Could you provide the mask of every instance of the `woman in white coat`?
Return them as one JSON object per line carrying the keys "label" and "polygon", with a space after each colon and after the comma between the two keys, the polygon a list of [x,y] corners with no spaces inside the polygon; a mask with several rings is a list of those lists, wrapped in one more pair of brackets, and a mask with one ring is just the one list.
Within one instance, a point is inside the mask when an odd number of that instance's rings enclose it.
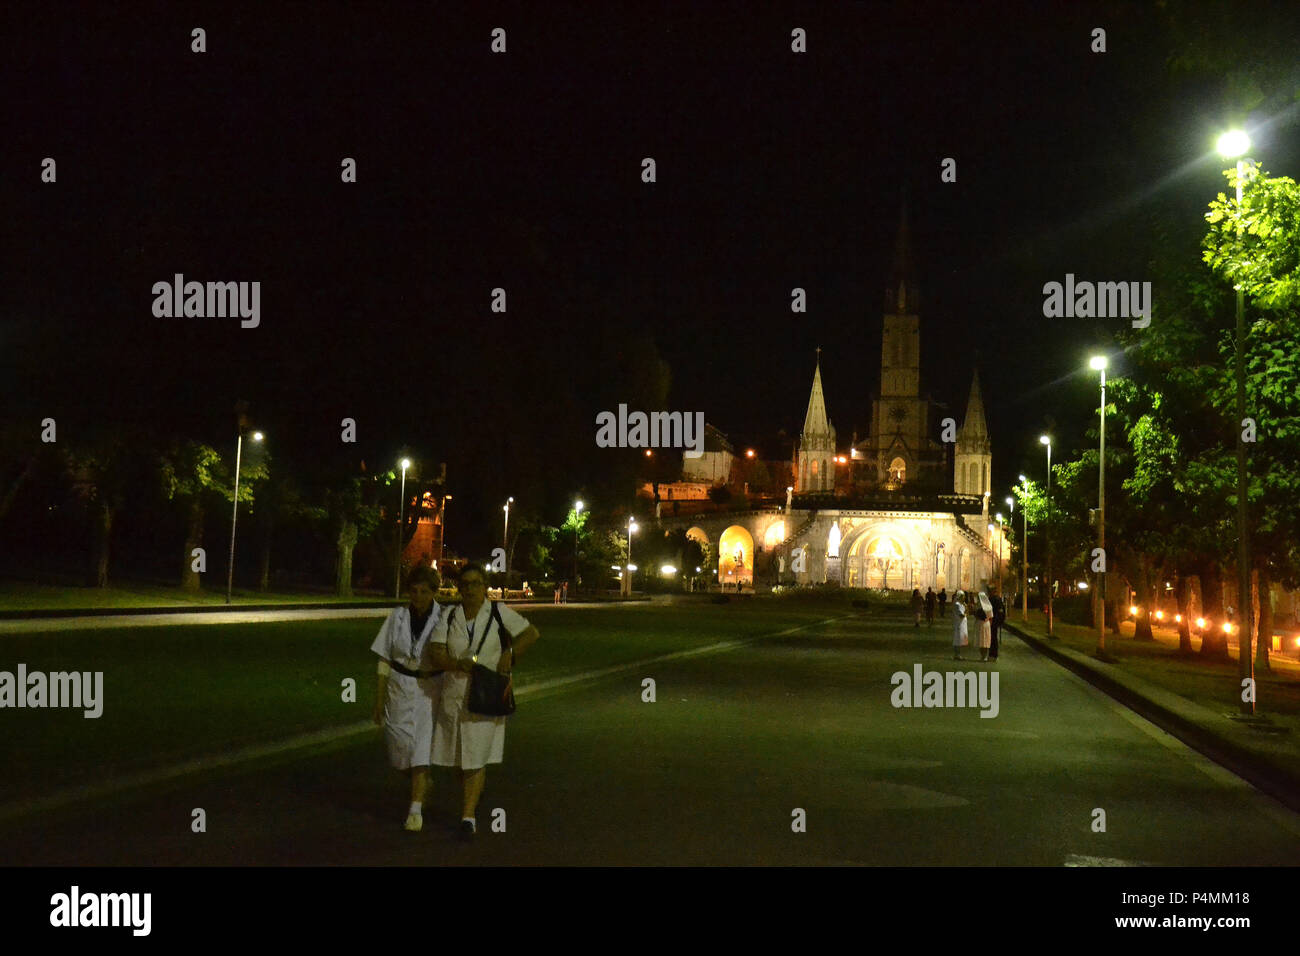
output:
{"label": "woman in white coat", "polygon": [[[476,809],[484,787],[486,764],[502,762],[506,718],[479,715],[468,711],[467,700],[471,674],[475,662],[503,674],[510,674],[515,660],[540,638],[537,629],[503,603],[498,605],[499,622],[493,621],[492,602],[486,601],[486,576],[476,565],[468,565],[461,573],[458,586],[463,601],[445,614],[431,640],[433,667],[446,670],[440,705],[435,722],[431,763],[455,768],[463,788],[463,805],[460,832],[462,839],[472,839],[476,831]],[[508,635],[504,640],[499,627],[503,624]]]}
{"label": "woman in white coat", "polygon": [[442,678],[434,673],[430,658],[430,639],[440,619],[440,608],[434,599],[439,586],[439,576],[434,569],[421,566],[412,570],[407,579],[410,605],[393,608],[370,648],[378,655],[378,689],[372,721],[383,727],[390,762],[394,768],[409,773],[411,781],[411,800],[404,829],[415,832],[422,830],[422,807],[427,793],[434,720]]}
{"label": "woman in white coat", "polygon": [[978,595],[979,613],[977,613],[979,630],[978,643],[980,650],[980,661],[988,661],[991,643],[993,607],[989,597],[983,590]]}
{"label": "woman in white coat", "polygon": [[953,596],[952,605],[954,660],[962,660],[960,648],[968,644],[968,635],[966,615],[965,594],[963,590],[957,590]]}

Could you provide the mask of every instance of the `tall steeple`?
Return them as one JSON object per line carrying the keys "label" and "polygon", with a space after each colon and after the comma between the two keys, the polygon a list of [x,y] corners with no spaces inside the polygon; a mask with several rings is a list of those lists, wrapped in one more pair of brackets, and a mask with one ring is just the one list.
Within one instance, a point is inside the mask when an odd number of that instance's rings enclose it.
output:
{"label": "tall steeple", "polygon": [[800,439],[796,482],[800,493],[834,490],[834,478],[832,466],[835,450],[835,430],[827,414],[820,372],[820,347],[804,424]]}
{"label": "tall steeple", "polygon": [[900,209],[899,225],[896,239],[889,286],[886,291],[885,312],[889,314],[917,314],[919,302],[912,258],[908,196],[904,193]]}
{"label": "tall steeple", "polygon": [[986,495],[991,492],[991,445],[979,383],[977,368],[972,380],[965,417],[958,434],[954,456],[954,489],[957,494]]}

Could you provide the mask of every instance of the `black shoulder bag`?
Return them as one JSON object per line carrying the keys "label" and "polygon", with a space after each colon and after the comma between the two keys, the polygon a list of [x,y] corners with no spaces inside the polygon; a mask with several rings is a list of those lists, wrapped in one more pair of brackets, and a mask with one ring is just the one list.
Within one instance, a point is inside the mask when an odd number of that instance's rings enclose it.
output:
{"label": "black shoulder bag", "polygon": [[[468,710],[472,713],[485,716],[507,716],[515,712],[516,708],[512,684],[512,675],[504,675],[476,662],[471,673],[467,704]],[[490,604],[490,618],[479,641],[478,646],[472,653],[475,658],[481,649],[493,622],[496,624],[503,655],[510,653],[510,636],[502,622],[497,602],[493,600]]]}

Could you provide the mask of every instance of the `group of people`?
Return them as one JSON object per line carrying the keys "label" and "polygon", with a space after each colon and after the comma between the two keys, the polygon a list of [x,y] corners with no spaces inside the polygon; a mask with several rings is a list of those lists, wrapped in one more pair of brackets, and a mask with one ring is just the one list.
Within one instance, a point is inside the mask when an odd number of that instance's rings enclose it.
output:
{"label": "group of people", "polygon": [[476,663],[509,676],[516,661],[540,636],[535,626],[503,603],[487,600],[487,578],[479,566],[467,565],[457,579],[462,602],[443,606],[434,600],[441,581],[435,568],[415,567],[407,577],[409,603],[391,611],[370,648],[378,655],[378,692],[372,720],[383,728],[390,764],[410,776],[410,804],[404,828],[415,833],[423,829],[423,806],[428,794],[430,765],[453,767],[462,789],[462,814],[459,829],[462,839],[472,839],[477,831],[476,810],[484,787],[486,764],[502,763],[506,717],[483,716],[468,710],[469,683]]}
{"label": "group of people", "polygon": [[[961,648],[969,644],[968,617],[974,616],[978,625],[977,640],[981,661],[997,660],[999,648],[999,632],[1006,618],[1006,606],[996,585],[990,583],[985,591],[980,591],[968,609],[966,592],[960,589],[954,593],[952,603],[954,660],[962,660]],[[915,622],[914,626],[919,628],[923,613],[928,626],[933,626],[937,604],[939,617],[943,617],[948,600],[946,588],[941,588],[937,596],[931,587],[923,597],[917,588],[912,591],[911,604]]]}

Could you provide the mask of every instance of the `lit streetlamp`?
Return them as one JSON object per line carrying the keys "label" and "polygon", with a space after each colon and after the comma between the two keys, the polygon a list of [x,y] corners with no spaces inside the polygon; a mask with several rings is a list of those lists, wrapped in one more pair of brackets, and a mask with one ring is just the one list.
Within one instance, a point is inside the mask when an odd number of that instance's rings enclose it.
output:
{"label": "lit streetlamp", "polygon": [[409,458],[404,458],[400,461],[401,473],[401,496],[399,504],[399,519],[397,527],[395,584],[395,598],[400,599],[400,584],[402,563],[401,558],[402,533],[404,522],[405,485],[406,473],[411,464]]}
{"label": "lit streetlamp", "polygon": [[441,522],[442,520],[440,545],[439,566],[445,556],[445,543],[447,520],[446,502],[454,497],[449,494],[443,494],[441,501]]}
{"label": "lit streetlamp", "polygon": [[1002,570],[1003,560],[1002,551],[1004,535],[1004,519],[1001,513],[997,513],[995,517],[998,524],[998,585],[999,597],[1001,597],[1002,587]]}
{"label": "lit streetlamp", "polygon": [[627,557],[625,564],[626,572],[623,579],[623,585],[622,590],[630,597],[632,590],[632,573],[636,567],[632,564],[631,553],[632,536],[638,528],[633,518],[629,518],[627,528],[628,532]]}
{"label": "lit streetlamp", "polygon": [[1047,481],[1046,485],[1047,507],[1048,512],[1046,533],[1048,555],[1046,565],[1047,614],[1048,634],[1050,638],[1054,638],[1053,595],[1052,560],[1053,554],[1051,530],[1052,506],[1050,493],[1051,481],[1051,440],[1049,436],[1043,434],[1040,438],[1040,443],[1046,446],[1047,462]]}
{"label": "lit streetlamp", "polygon": [[1108,361],[1106,356],[1095,356],[1090,359],[1090,367],[1100,373],[1101,404],[1100,409],[1099,453],[1099,497],[1098,520],[1098,543],[1103,563],[1100,575],[1100,587],[1097,593],[1097,619],[1098,635],[1097,654],[1103,657],[1105,653],[1105,605],[1107,590],[1107,583],[1105,541],[1105,446],[1106,372]]}
{"label": "lit streetlamp", "polygon": [[[235,550],[235,540],[237,519],[239,478],[242,455],[242,430],[238,433],[236,465],[234,473],[234,498],[228,568],[228,576],[226,602],[227,605],[231,604],[233,581],[233,566]],[[264,435],[259,431],[254,431],[250,437],[255,442],[262,442]]]}
{"label": "lit streetlamp", "polygon": [[[1027,621],[1027,586],[1028,582],[1027,575],[1028,560],[1027,553],[1027,507],[1022,512],[1022,531],[1023,535],[1022,552],[1022,621]],[[1022,487],[1027,493],[1028,489],[1028,479],[1022,473],[1019,477]]]}
{"label": "lit streetlamp", "polygon": [[[509,582],[509,550],[508,525],[510,505],[514,500],[511,495],[504,506],[503,543],[503,551],[505,552],[507,560],[506,567],[506,586]],[[504,595],[504,589],[505,585],[503,585],[503,597]]]}
{"label": "lit streetlamp", "polygon": [[575,502],[575,529],[574,574],[573,576],[575,592],[578,585],[578,558],[579,536],[579,523],[580,515],[584,507],[584,503],[580,500]]}
{"label": "lit streetlamp", "polygon": [[[1252,652],[1252,607],[1250,583],[1250,562],[1247,489],[1246,449],[1242,432],[1239,426],[1236,452],[1237,478],[1237,540],[1239,677],[1254,686],[1254,656]],[[1244,157],[1251,144],[1248,136],[1243,131],[1235,130],[1220,135],[1217,145],[1220,155],[1226,159],[1236,159],[1236,217],[1238,244],[1242,241],[1243,229],[1242,213],[1243,187],[1247,161]],[[1239,425],[1246,415],[1244,289],[1239,281],[1236,285],[1236,359],[1235,368],[1236,390],[1236,418]],[[1254,695],[1243,695],[1253,699],[1241,701],[1241,713],[1253,715],[1255,710]]]}

